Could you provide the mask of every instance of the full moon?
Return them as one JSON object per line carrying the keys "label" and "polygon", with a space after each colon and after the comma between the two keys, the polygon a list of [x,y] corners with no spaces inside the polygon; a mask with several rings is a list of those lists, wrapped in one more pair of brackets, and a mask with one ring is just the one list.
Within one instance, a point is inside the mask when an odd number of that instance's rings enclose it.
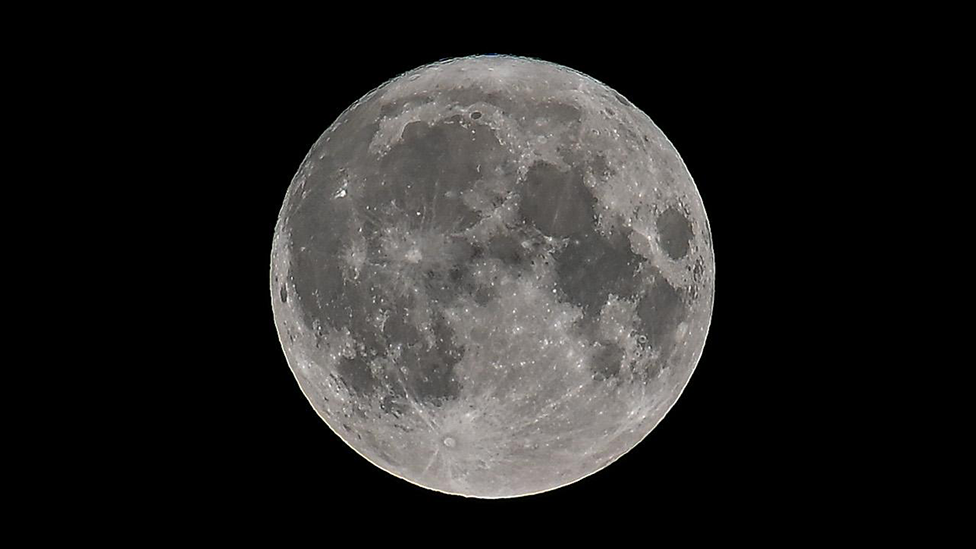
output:
{"label": "full moon", "polygon": [[312,407],[335,433],[368,462],[406,481],[440,492],[483,498],[515,497],[556,489],[599,471],[633,448],[659,423],[683,391],[701,356],[711,317],[714,292],[714,258],[709,224],[697,188],[673,145],[647,115],[607,85],[572,69],[540,60],[510,56],[478,56],[447,60],[418,68],[384,83],[349,107],[315,142],[287,190],[273,237],[270,276],[274,319],[287,362]]}

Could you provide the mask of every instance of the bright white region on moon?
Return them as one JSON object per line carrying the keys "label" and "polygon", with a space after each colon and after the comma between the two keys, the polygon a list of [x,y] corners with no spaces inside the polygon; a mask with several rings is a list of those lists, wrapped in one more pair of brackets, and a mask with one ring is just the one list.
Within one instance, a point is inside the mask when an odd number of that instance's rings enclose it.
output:
{"label": "bright white region on moon", "polygon": [[554,489],[595,473],[631,449],[651,431],[677,399],[699,361],[710,322],[714,290],[714,260],[708,222],[695,184],[672,144],[643,112],[604,84],[571,69],[543,61],[509,56],[476,56],[423,66],[387,82],[349,107],[315,143],[288,189],[276,227],[270,260],[274,318],[285,355],[304,394],[329,427],[362,456],[385,471],[426,488],[473,497],[513,497]]}

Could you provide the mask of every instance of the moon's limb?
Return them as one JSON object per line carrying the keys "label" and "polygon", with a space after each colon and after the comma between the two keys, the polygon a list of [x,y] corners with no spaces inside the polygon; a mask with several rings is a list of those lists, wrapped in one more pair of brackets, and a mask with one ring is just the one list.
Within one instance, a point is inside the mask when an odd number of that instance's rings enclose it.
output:
{"label": "moon's limb", "polygon": [[382,85],[349,108],[314,145],[290,187],[280,213],[273,243],[271,277],[275,320],[286,357],[304,393],[329,426],[358,453],[393,475],[435,490],[477,497],[512,497],[556,488],[598,471],[634,446],[658,423],[683,390],[701,354],[710,321],[714,287],[714,265],[709,226],[694,182],[673,146],[647,116],[607,86],[565,67],[530,59],[496,56],[463,58],[419,68]]}

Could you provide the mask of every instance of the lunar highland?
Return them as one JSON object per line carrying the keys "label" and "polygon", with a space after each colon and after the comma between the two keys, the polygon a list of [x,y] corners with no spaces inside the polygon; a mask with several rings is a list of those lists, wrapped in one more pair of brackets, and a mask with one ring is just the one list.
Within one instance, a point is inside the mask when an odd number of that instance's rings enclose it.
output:
{"label": "lunar highland", "polygon": [[680,395],[700,359],[710,322],[714,291],[714,260],[709,226],[697,188],[674,146],[644,113],[611,88],[577,71],[539,60],[508,56],[475,56],[426,65],[387,82],[349,107],[314,144],[287,191],[274,234],[270,275],[274,318],[286,359],[305,395],[326,424],[360,455],[383,470],[422,487],[453,494],[489,498],[522,496],[558,488],[599,471],[638,444],[658,423]]}

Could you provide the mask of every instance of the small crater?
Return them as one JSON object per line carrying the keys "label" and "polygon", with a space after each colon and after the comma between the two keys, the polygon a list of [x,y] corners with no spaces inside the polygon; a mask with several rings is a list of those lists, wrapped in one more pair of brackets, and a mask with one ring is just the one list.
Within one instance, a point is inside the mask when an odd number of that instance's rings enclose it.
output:
{"label": "small crater", "polygon": [[280,298],[282,303],[286,303],[288,299],[288,293],[285,285],[283,283],[280,287],[280,294],[279,292]]}
{"label": "small crater", "polygon": [[472,113],[471,113],[470,117],[475,120],[481,118],[482,114],[481,112],[476,111]]}
{"label": "small crater", "polygon": [[481,286],[476,289],[474,293],[474,299],[477,304],[483,306],[488,304],[495,296],[494,290],[489,287],[485,286]]}
{"label": "small crater", "polygon": [[456,445],[456,440],[452,437],[448,436],[443,439],[443,445],[449,448],[454,448]]}

